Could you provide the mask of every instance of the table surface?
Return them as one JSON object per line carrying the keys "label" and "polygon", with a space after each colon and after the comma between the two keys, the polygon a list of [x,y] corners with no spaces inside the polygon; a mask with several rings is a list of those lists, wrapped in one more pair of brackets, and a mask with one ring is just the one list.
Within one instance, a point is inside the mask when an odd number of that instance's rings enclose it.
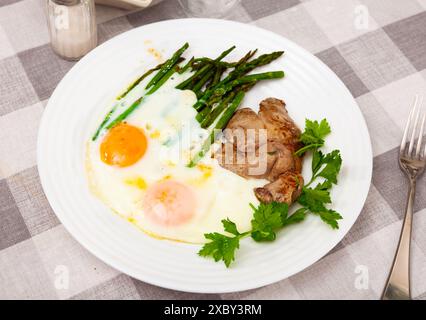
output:
{"label": "table surface", "polygon": [[[298,43],[324,61],[343,81],[356,99],[366,119],[372,141],[374,156],[373,178],[367,201],[357,222],[339,245],[317,263],[296,275],[274,284],[259,289],[229,294],[212,295],[184,293],[161,288],[138,281],[107,266],[79,245],[62,226],[51,209],[41,187],[36,164],[36,144],[38,127],[45,105],[56,86],[73,64],[58,58],[50,49],[42,0],[0,0],[0,298],[7,299],[283,299],[375,299],[379,298],[393,258],[402,222],[408,184],[397,166],[397,150],[412,99],[417,92],[426,95],[426,0],[267,0],[244,0],[236,7],[228,18],[271,30]],[[97,5],[98,34],[100,42],[133,28],[156,21],[187,17],[176,1],[166,0],[144,10],[130,12]],[[426,298],[426,180],[422,178],[418,185],[412,247],[412,294],[417,300]]]}

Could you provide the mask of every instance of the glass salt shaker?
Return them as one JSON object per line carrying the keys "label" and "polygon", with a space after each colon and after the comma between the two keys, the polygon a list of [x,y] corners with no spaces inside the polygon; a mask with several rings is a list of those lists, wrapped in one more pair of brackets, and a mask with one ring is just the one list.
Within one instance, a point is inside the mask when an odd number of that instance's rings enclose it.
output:
{"label": "glass salt shaker", "polygon": [[188,15],[194,17],[222,18],[227,17],[240,2],[240,0],[185,0],[178,0],[181,6]]}
{"label": "glass salt shaker", "polygon": [[51,46],[54,52],[66,60],[78,60],[97,46],[97,31],[94,0],[47,0],[47,15],[48,25],[51,41]]}

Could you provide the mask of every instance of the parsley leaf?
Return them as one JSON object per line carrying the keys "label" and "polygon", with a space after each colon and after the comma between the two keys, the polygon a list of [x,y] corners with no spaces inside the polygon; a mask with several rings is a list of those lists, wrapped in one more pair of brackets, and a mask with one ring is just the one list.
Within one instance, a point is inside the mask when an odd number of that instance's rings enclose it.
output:
{"label": "parsley leaf", "polygon": [[304,220],[307,214],[307,209],[305,208],[301,208],[297,210],[292,214],[285,219],[283,221],[283,226],[287,226],[289,225],[298,223]]}
{"label": "parsley leaf", "polygon": [[337,220],[340,220],[344,218],[337,212],[333,210],[329,209],[325,211],[323,211],[318,213],[321,219],[328,224],[334,229],[338,229],[339,227]]}
{"label": "parsley leaf", "polygon": [[223,260],[227,268],[235,258],[235,252],[239,247],[239,237],[229,237],[219,233],[215,232],[216,233],[209,233],[204,235],[206,239],[213,241],[205,244],[198,253],[201,256],[205,257],[212,256],[216,262]]}
{"label": "parsley leaf", "polygon": [[239,247],[239,243],[240,239],[249,233],[240,233],[237,229],[236,224],[229,219],[224,219],[220,222],[222,222],[225,231],[235,235],[234,237],[227,236],[216,232],[212,233],[208,233],[204,235],[205,238],[212,241],[205,244],[198,253],[200,256],[207,257],[211,257],[217,262],[221,260],[225,263],[226,267],[229,267],[230,263],[235,260],[235,252]]}
{"label": "parsley leaf", "polygon": [[308,209],[312,212],[318,212],[323,210],[324,204],[331,203],[330,194],[328,190],[319,189],[315,188],[304,187],[298,201],[300,204]]}
{"label": "parsley leaf", "polygon": [[311,164],[312,170],[312,174],[314,178],[316,174],[317,174],[323,163],[324,159],[324,155],[321,151],[317,150],[316,149],[313,153],[312,160],[312,166]]}
{"label": "parsley leaf", "polygon": [[307,208],[301,208],[295,211],[292,215],[288,215],[289,206],[285,203],[272,202],[270,203],[260,203],[257,208],[250,204],[254,212],[253,216],[251,236],[254,240],[259,242],[264,241],[272,241],[276,239],[276,231],[286,226],[300,222],[304,220],[307,214]]}
{"label": "parsley leaf", "polygon": [[228,218],[225,221],[225,219],[221,221],[224,227],[224,229],[225,231],[237,236],[240,235],[240,234],[237,229],[236,224],[233,222]]}
{"label": "parsley leaf", "polygon": [[316,187],[314,188],[317,190],[327,190],[331,189],[332,185],[332,183],[330,181],[326,180],[325,179],[322,183],[318,183]]}
{"label": "parsley leaf", "polygon": [[275,240],[276,236],[275,231],[283,226],[283,220],[287,218],[288,212],[288,205],[284,203],[272,202],[270,203],[260,203],[257,208],[250,204],[254,212],[252,222],[251,220],[252,228],[251,237],[256,241],[271,241]]}
{"label": "parsley leaf", "polygon": [[324,144],[324,139],[330,132],[331,134],[331,129],[326,119],[321,120],[321,122],[305,119],[305,131],[301,134],[300,141],[306,145],[313,144]]}
{"label": "parsley leaf", "polygon": [[325,166],[317,175],[324,178],[328,181],[334,184],[337,184],[337,176],[339,173],[341,168],[342,160],[339,150],[335,150],[323,156],[322,160],[320,163],[320,167]]}
{"label": "parsley leaf", "polygon": [[333,184],[337,184],[337,177],[340,171],[342,163],[342,159],[339,150],[334,150],[329,153],[324,155],[321,151],[315,150],[313,154],[312,161],[312,176],[311,181],[306,185],[310,185],[317,177],[323,177],[329,182]]}
{"label": "parsley leaf", "polygon": [[326,223],[330,225],[334,229],[339,229],[338,220],[342,219],[342,217],[339,213],[333,210],[325,208],[325,204],[331,203],[330,194],[328,190],[331,186],[331,182],[326,181],[317,185],[314,189],[305,187],[303,188],[302,193],[298,200],[298,201],[303,207],[303,209],[308,210],[314,214],[319,215],[322,220]]}
{"label": "parsley leaf", "polygon": [[300,140],[305,146],[295,152],[295,154],[300,156],[310,149],[316,149],[323,146],[325,137],[330,133],[331,133],[331,129],[326,119],[321,120],[321,122],[305,119],[305,128],[304,132],[300,135]]}
{"label": "parsley leaf", "polygon": [[[298,201],[303,207],[311,212],[320,216],[322,220],[328,224],[334,229],[338,228],[338,220],[342,219],[341,215],[335,211],[326,208],[326,204],[332,203],[329,190],[333,184],[337,184],[337,177],[341,169],[342,161],[339,150],[335,150],[327,154],[323,154],[320,150],[315,150],[312,159],[312,178],[310,182],[302,188],[302,193],[298,200]],[[323,182],[317,184],[315,188],[308,187],[319,177],[324,178]]]}

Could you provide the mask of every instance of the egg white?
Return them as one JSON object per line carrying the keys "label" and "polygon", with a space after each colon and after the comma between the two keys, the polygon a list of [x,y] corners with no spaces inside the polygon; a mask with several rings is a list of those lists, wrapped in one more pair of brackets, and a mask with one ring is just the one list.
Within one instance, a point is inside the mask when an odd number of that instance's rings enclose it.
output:
{"label": "egg white", "polygon": [[[192,106],[196,101],[196,96],[192,91],[175,89],[176,84],[184,80],[187,75],[175,75],[153,95],[145,98],[139,107],[126,119],[127,123],[143,129],[149,143],[145,154],[137,163],[124,168],[108,165],[101,161],[99,149],[105,134],[105,131],[94,141],[88,139],[86,164],[89,183],[92,192],[114,211],[150,235],[161,238],[192,243],[205,243],[204,233],[224,231],[220,220],[228,218],[235,222],[241,232],[249,231],[252,213],[249,203],[257,205],[258,201],[254,195],[253,188],[264,185],[267,181],[260,179],[245,179],[221,167],[216,160],[207,156],[203,158],[198,166],[192,168],[186,167],[191,150],[197,149],[208,134],[195,119],[196,113]],[[142,204],[146,189],[155,183],[166,179],[172,179],[182,183],[191,188],[196,198],[196,212],[188,222],[175,226],[164,226],[155,223],[145,217]],[[123,100],[116,102],[116,109],[112,119],[142,95],[148,79],[136,86]]]}

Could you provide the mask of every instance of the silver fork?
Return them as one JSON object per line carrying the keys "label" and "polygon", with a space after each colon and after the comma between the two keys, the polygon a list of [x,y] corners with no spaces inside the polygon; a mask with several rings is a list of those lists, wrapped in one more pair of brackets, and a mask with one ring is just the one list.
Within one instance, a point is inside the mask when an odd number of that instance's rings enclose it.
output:
{"label": "silver fork", "polygon": [[423,97],[416,96],[404,131],[399,154],[399,163],[401,168],[406,174],[409,180],[409,192],[403,224],[399,242],[392,266],[382,297],[385,300],[406,300],[411,299],[410,280],[410,248],[413,212],[417,178],[423,173],[426,165],[426,147],[422,145],[425,126],[425,114],[421,112],[421,108]]}

